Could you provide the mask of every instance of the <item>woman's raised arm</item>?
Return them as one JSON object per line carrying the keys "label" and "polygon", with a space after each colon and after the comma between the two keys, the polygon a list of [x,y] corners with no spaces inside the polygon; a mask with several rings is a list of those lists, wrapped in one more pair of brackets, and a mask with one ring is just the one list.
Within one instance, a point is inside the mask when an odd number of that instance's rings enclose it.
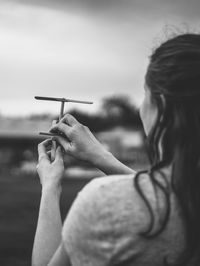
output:
{"label": "woman's raised arm", "polygon": [[122,163],[117,159],[108,151],[105,148],[95,137],[91,132],[88,127],[85,126],[80,123],[71,115],[67,114],[62,118],[60,122],[51,128],[51,132],[61,132],[63,136],[55,136],[54,138],[64,149],[66,153],[73,156],[78,159],[86,161],[90,163],[103,172],[108,175],[119,174],[131,174],[136,172]]}
{"label": "woman's raised arm", "polygon": [[[62,148],[58,147],[55,152],[55,160],[51,162],[47,148],[51,144],[52,140],[47,140],[38,145],[39,161],[37,169],[39,176],[42,188],[42,193],[38,221],[34,242],[32,256],[32,266],[45,266],[49,263],[53,256],[55,252],[63,255],[65,253],[60,252],[61,248],[57,248],[61,245],[61,235],[62,225],[59,205],[61,192],[61,181],[63,177],[64,171],[64,167],[61,149]],[[66,254],[63,256],[63,260],[67,261]],[[49,264],[52,265],[57,265],[55,264]]]}

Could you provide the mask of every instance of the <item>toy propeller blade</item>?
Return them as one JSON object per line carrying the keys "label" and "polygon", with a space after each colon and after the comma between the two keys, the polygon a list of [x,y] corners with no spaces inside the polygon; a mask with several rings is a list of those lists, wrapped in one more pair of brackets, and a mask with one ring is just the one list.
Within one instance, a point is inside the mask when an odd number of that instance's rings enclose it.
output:
{"label": "toy propeller blade", "polygon": [[35,99],[40,100],[52,101],[67,102],[79,103],[84,104],[93,104],[93,102],[87,101],[82,101],[70,99],[60,98],[51,97],[35,96]]}

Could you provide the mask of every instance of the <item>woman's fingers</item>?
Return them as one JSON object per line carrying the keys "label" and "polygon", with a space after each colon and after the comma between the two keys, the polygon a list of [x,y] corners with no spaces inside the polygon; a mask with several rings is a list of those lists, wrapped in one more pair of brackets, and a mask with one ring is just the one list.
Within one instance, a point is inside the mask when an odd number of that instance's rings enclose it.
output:
{"label": "woman's fingers", "polygon": [[73,126],[77,124],[79,124],[79,123],[74,116],[70,115],[71,114],[66,114],[60,121],[60,122],[65,123],[70,126],[72,127]]}
{"label": "woman's fingers", "polygon": [[56,160],[54,161],[63,160],[63,156],[62,151],[60,146],[58,146],[56,150],[55,159]]}
{"label": "woman's fingers", "polygon": [[38,145],[38,149],[39,161],[44,160],[50,161],[49,160],[49,158],[47,153],[47,149],[48,145],[52,142],[51,139],[48,139],[42,142]]}
{"label": "woman's fingers", "polygon": [[51,153],[51,161],[54,161],[55,159],[56,154],[56,150],[57,144],[56,146],[56,141],[53,141],[52,139]]}
{"label": "woman's fingers", "polygon": [[60,132],[64,134],[67,138],[70,142],[71,140],[71,135],[70,135],[72,131],[73,126],[77,125],[81,125],[80,124],[72,115],[68,114],[66,114],[58,123],[54,124],[52,124],[52,126],[50,130],[50,132],[55,133]]}
{"label": "woman's fingers", "polygon": [[63,132],[63,133],[71,128],[67,125],[61,122],[59,122],[59,123],[53,126],[52,127],[50,130],[52,132],[56,132],[54,131],[59,130]]}
{"label": "woman's fingers", "polygon": [[[51,154],[50,159],[51,157],[51,161],[54,161],[56,156],[56,148],[57,146],[55,141],[52,141]],[[55,126],[57,124],[57,120],[53,120],[52,122],[52,126]]]}
{"label": "woman's fingers", "polygon": [[64,149],[67,153],[70,153],[71,147],[70,141],[69,143],[66,139],[67,138],[65,138],[61,136],[55,136],[54,135],[53,140],[57,140],[55,141],[58,142]]}
{"label": "woman's fingers", "polygon": [[53,162],[50,158],[50,151],[47,150],[49,144],[52,143],[52,140],[47,140],[38,145],[39,156],[40,160],[37,166],[37,170],[40,180],[41,183],[43,187],[48,186],[53,186],[60,187],[64,172],[64,165],[62,156],[61,147],[56,148],[55,156],[55,160]]}
{"label": "woman's fingers", "polygon": [[60,122],[54,126],[50,129],[50,132],[54,133],[58,132],[58,131],[63,133],[69,140],[70,138],[71,127],[61,122]]}

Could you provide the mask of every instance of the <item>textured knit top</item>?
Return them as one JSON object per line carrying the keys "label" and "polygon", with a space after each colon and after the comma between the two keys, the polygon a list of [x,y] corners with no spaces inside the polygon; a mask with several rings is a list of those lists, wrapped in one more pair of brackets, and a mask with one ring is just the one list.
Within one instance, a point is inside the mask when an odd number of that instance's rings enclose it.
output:
{"label": "textured knit top", "polygon": [[[143,238],[140,233],[148,229],[150,221],[150,215],[147,207],[144,201],[134,186],[134,175],[124,175],[122,176],[108,176],[94,179],[82,189],[79,193],[72,206],[64,223],[62,234],[64,245],[70,259],[72,266],[163,266],[163,258],[167,257],[169,263],[173,262],[182,253],[185,246],[184,227],[181,217],[181,213],[175,196],[172,192],[170,199],[171,210],[169,220],[166,227],[163,232],[154,238],[150,239]],[[152,183],[147,175],[143,174],[140,179],[140,185],[153,209],[155,218],[155,224],[159,225],[160,213],[165,210],[164,197],[160,190],[156,196]]]}

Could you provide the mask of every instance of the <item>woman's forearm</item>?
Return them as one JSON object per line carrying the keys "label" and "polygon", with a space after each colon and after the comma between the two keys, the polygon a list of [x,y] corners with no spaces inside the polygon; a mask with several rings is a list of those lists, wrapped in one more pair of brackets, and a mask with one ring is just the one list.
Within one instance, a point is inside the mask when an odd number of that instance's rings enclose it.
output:
{"label": "woman's forearm", "polygon": [[39,213],[38,222],[34,241],[32,257],[32,266],[46,266],[49,262],[53,255],[57,249],[61,241],[61,235],[62,225],[60,211],[60,201],[61,187],[49,186],[42,189],[42,194]]}
{"label": "woman's forearm", "polygon": [[107,175],[120,174],[134,174],[135,172],[134,170],[125,165],[121,162],[111,153],[105,150],[102,152],[101,150],[101,153],[95,155],[92,159],[92,164],[97,168],[103,172]]}

